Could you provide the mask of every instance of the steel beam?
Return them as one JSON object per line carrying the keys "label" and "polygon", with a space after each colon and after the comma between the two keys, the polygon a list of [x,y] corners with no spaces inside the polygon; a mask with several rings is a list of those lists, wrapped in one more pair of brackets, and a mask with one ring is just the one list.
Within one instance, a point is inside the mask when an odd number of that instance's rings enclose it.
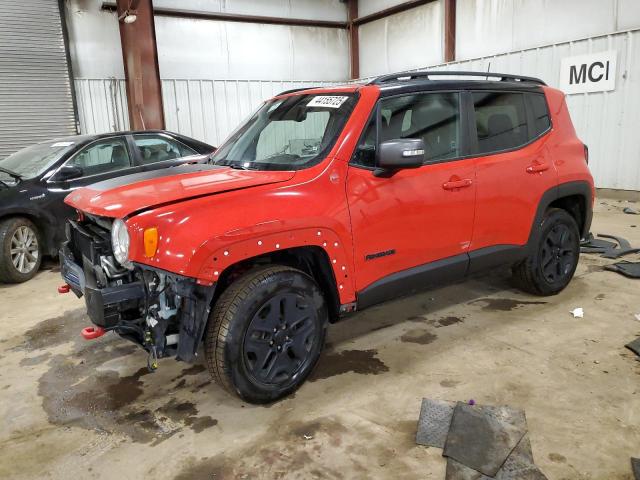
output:
{"label": "steel beam", "polygon": [[455,61],[456,57],[456,0],[444,0],[445,15],[444,13],[445,20],[444,23],[444,56],[445,62],[450,62]]}
{"label": "steel beam", "polygon": [[359,78],[359,37],[358,26],[353,22],[358,16],[358,0],[348,0],[348,26],[350,54],[350,73],[351,79],[355,79]]}
{"label": "steel beam", "polygon": [[[167,17],[197,19],[249,23],[281,25],[331,28],[346,29],[348,26],[347,22],[307,19],[265,16],[239,14],[216,12],[204,12],[200,11],[158,7],[153,9],[154,15]],[[114,10],[117,5],[113,2],[102,2],[102,10]],[[118,0],[119,5],[121,0]]]}
{"label": "steel beam", "polygon": [[433,2],[438,0],[410,0],[379,11],[371,14],[353,19],[353,24],[360,25],[368,23],[399,13]]}
{"label": "steel beam", "polygon": [[[154,19],[152,11],[152,0],[117,0],[117,9],[125,74],[130,126],[131,130],[164,129],[165,125],[157,53]],[[137,16],[133,23],[126,23],[124,20],[127,13]]]}

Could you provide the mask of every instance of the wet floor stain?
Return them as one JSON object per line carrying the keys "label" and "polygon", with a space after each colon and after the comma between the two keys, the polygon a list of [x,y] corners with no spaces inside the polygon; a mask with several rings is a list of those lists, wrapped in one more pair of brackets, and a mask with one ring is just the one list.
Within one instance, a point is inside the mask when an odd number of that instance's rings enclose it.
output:
{"label": "wet floor stain", "polygon": [[26,357],[22,359],[19,363],[20,366],[23,367],[33,366],[41,364],[47,361],[51,356],[51,352],[45,352],[45,353],[31,357]]}
{"label": "wet floor stain", "polygon": [[[113,334],[108,334],[97,340],[86,342],[78,335],[79,339],[71,348],[70,353],[53,355],[49,353],[28,357],[21,361],[27,364],[47,364],[48,370],[38,379],[38,393],[49,422],[54,425],[79,427],[84,429],[128,436],[135,442],[157,444],[185,428],[189,428],[197,433],[217,425],[217,420],[207,416],[200,416],[194,404],[178,401],[173,397],[165,405],[158,406],[157,399],[167,398],[170,393],[191,387],[192,379],[201,382],[196,376],[207,370],[203,365],[194,365],[184,369],[176,378],[177,382],[153,386],[153,395],[148,400],[150,386],[145,384],[150,373],[146,367],[142,367],[125,376],[117,371],[104,369],[103,364],[117,360],[116,364],[125,365],[129,363],[145,365],[146,355],[139,347]],[[20,348],[28,351],[68,342],[68,336],[79,331],[86,322],[84,311],[80,310],[61,317],[43,322],[27,332],[26,339]],[[127,362],[126,357],[136,355],[135,362]]]}
{"label": "wet floor stain", "polygon": [[434,326],[437,328],[444,327],[452,325],[459,323],[463,323],[464,317],[447,316],[440,319],[435,322]]}
{"label": "wet floor stain", "polygon": [[78,309],[54,318],[48,319],[27,330],[24,334],[24,340],[16,349],[30,352],[58,346],[66,343],[73,342],[77,344],[84,341],[80,335],[81,328],[91,324],[84,309]]}
{"label": "wet floor stain", "polygon": [[410,330],[401,336],[400,339],[403,342],[413,343],[422,345],[426,345],[431,343],[437,339],[437,335],[431,332],[420,329],[414,329]]}
{"label": "wet floor stain", "polygon": [[555,453],[550,453],[548,456],[548,457],[552,462],[559,463],[565,463],[567,458],[562,455]]}
{"label": "wet floor stain", "polygon": [[337,352],[333,351],[326,351],[320,358],[316,368],[308,380],[311,382],[328,378],[346,373],[367,374],[379,374],[389,371],[388,367],[377,357],[378,352],[373,348],[368,350],[345,350]]}
{"label": "wet floor stain", "polygon": [[196,364],[182,370],[180,374],[172,379],[172,381],[183,379],[184,377],[198,375],[206,371],[206,367],[200,364]]}
{"label": "wet floor stain", "polygon": [[457,386],[462,382],[450,379],[445,379],[440,382],[441,387],[450,388]]}
{"label": "wet floor stain", "polygon": [[482,311],[499,311],[508,312],[527,305],[543,305],[547,303],[543,301],[529,301],[516,299],[502,298],[482,298],[469,302],[470,305],[482,304]]}
{"label": "wet floor stain", "polygon": [[210,457],[200,458],[190,457],[185,460],[180,471],[174,474],[173,478],[180,480],[262,478],[329,478],[338,479],[345,478],[338,469],[328,467],[322,459],[336,451],[353,447],[346,442],[345,437],[349,432],[342,424],[330,418],[324,418],[307,422],[295,421],[273,426],[266,434],[258,436],[241,449]]}

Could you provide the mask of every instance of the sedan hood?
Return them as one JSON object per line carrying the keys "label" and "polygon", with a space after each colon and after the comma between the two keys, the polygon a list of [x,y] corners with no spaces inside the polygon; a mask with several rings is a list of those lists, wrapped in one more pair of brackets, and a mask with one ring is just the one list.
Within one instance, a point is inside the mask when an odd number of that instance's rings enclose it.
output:
{"label": "sedan hood", "polygon": [[239,189],[287,181],[293,177],[294,171],[259,171],[237,170],[225,167],[206,165],[185,165],[173,168],[153,171],[119,177],[78,189],[67,196],[64,202],[77,209],[90,214],[115,218],[122,218],[159,205],[165,205],[186,200]]}

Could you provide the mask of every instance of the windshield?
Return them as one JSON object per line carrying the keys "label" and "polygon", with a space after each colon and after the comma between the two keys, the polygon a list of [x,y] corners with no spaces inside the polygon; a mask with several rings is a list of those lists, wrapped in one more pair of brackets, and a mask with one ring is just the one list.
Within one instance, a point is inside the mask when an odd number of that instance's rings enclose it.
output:
{"label": "windshield", "polygon": [[220,149],[216,151],[211,158],[212,163],[250,170],[297,170],[309,167],[319,162],[331,149],[352,111],[356,101],[355,95],[350,93],[337,93],[333,95],[298,95],[267,102],[243,125],[230,136]]}
{"label": "windshield", "polygon": [[[18,151],[12,154],[0,161],[0,169],[7,170],[26,179],[33,178],[42,174],[68,151],[73,148],[75,142],[69,141],[50,141],[36,144]],[[15,183],[15,179],[7,173],[0,171],[0,181],[7,183]]]}

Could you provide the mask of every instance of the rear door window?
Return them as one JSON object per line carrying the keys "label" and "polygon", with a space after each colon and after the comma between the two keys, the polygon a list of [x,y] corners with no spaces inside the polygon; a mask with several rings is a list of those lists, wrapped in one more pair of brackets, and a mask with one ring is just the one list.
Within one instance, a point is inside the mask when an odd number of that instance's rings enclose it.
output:
{"label": "rear door window", "polygon": [[126,143],[124,139],[120,137],[106,139],[97,141],[86,147],[78,153],[68,163],[81,168],[83,172],[83,176],[88,176],[97,175],[128,168],[132,166],[130,157]]}
{"label": "rear door window", "polygon": [[166,137],[158,135],[146,134],[144,135],[134,135],[134,142],[140,152],[140,162],[144,165],[176,159],[187,156],[197,154],[194,150],[178,142]]}
{"label": "rear door window", "polygon": [[485,154],[514,149],[526,144],[530,140],[527,125],[527,118],[523,93],[503,92],[473,92],[473,99],[477,134],[478,154]]}

